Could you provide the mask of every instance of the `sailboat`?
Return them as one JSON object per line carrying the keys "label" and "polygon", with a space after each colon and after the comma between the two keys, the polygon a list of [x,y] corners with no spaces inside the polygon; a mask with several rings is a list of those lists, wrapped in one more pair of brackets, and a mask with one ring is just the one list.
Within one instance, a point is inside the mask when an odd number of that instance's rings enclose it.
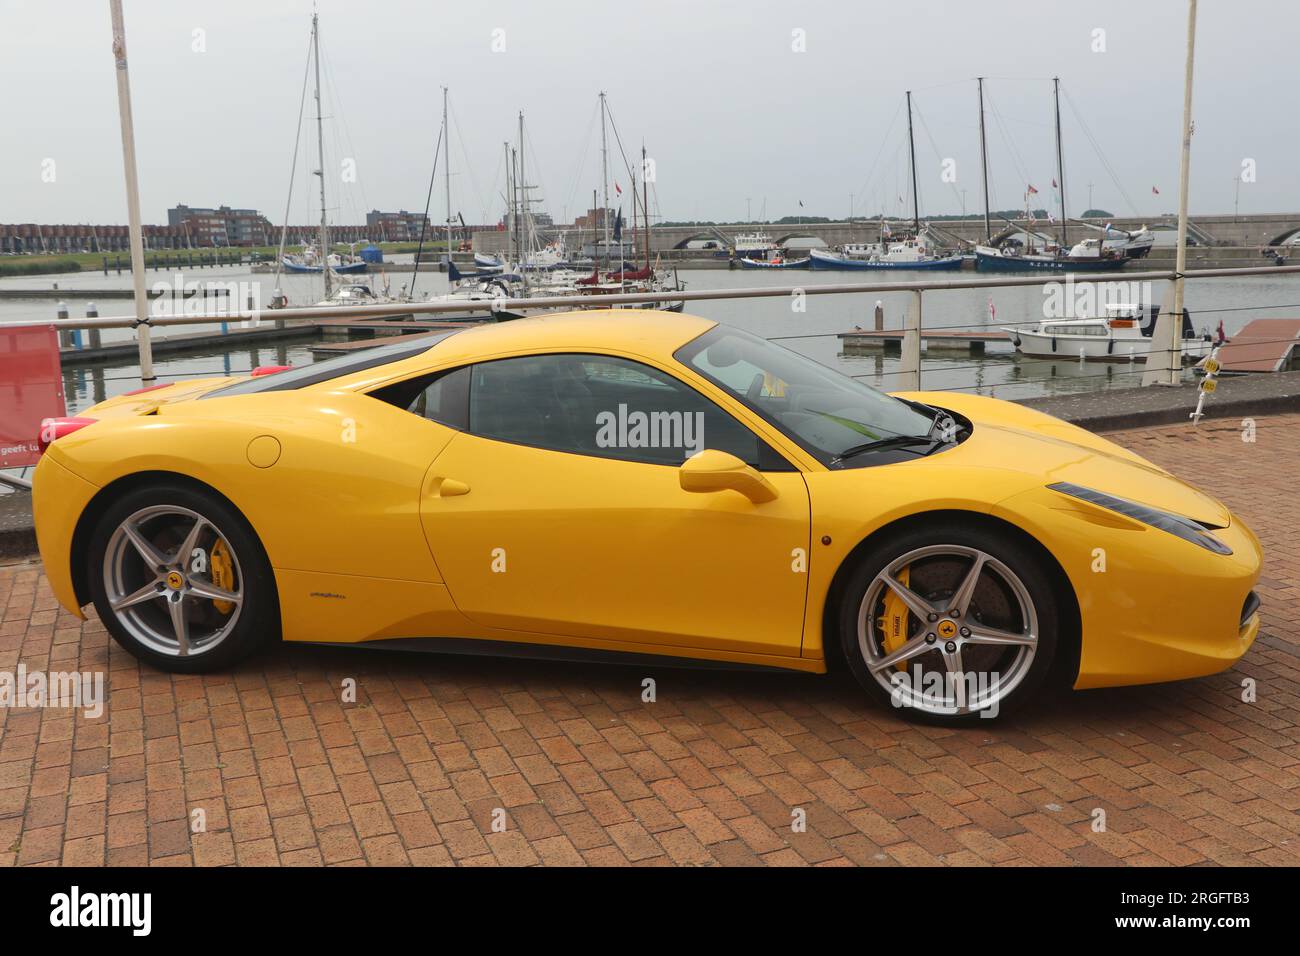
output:
{"label": "sailboat", "polygon": [[892,234],[882,216],[880,242],[869,246],[843,247],[836,252],[819,249],[810,250],[809,265],[813,270],[887,270],[894,269],[917,270],[956,270],[962,267],[963,257],[959,255],[939,255],[931,248],[919,218],[919,200],[912,116],[911,91],[906,92],[908,120],[908,134],[912,189],[913,218],[911,233],[891,242]]}
{"label": "sailboat", "polygon": [[984,183],[986,238],[989,244],[977,246],[975,251],[976,267],[978,271],[1012,272],[1054,271],[1059,272],[1098,271],[1115,271],[1123,268],[1129,259],[1099,241],[1085,241],[1072,247],[1068,243],[1068,218],[1066,212],[1058,77],[1053,79],[1054,91],[1057,185],[1060,203],[1059,242],[1054,246],[1044,244],[1042,251],[1035,252],[1033,222],[1030,210],[1030,197],[1037,191],[1029,184],[1025,193],[1025,217],[1032,227],[1023,231],[1023,240],[1009,239],[994,248],[989,223],[987,176],[987,154],[984,120],[983,78],[979,79],[981,154]]}
{"label": "sailboat", "polygon": [[[301,255],[286,254],[284,250],[285,232],[282,232],[279,261],[283,270],[292,273],[321,273],[325,280],[325,298],[330,299],[332,291],[332,275],[367,272],[368,264],[352,251],[346,257],[329,251],[330,247],[326,208],[323,139],[323,116],[321,95],[318,14],[314,13],[312,19],[312,48],[311,59],[314,67],[316,115],[319,167],[314,173],[320,180],[321,216],[318,245],[306,247]],[[287,232],[287,209],[285,227]]]}

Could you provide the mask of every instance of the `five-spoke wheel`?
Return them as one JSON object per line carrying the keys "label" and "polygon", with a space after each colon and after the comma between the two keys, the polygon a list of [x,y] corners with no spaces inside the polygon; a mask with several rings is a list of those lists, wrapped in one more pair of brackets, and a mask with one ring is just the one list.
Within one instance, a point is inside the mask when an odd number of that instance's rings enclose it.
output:
{"label": "five-spoke wheel", "polygon": [[276,630],[277,618],[270,611],[275,594],[269,563],[246,521],[223,500],[199,490],[182,486],[139,489],[124,496],[101,516],[91,542],[88,576],[95,605],[111,634],[132,653],[166,669],[188,671],[208,670],[232,662]]}
{"label": "five-spoke wheel", "polygon": [[1051,585],[1024,546],[1011,537],[974,529],[940,530],[932,527],[885,540],[859,563],[850,579],[841,607],[841,642],[854,675],[869,689],[894,705],[937,720],[964,720],[976,715],[995,716],[1006,705],[1029,695],[1049,669],[1056,642],[1055,603]]}

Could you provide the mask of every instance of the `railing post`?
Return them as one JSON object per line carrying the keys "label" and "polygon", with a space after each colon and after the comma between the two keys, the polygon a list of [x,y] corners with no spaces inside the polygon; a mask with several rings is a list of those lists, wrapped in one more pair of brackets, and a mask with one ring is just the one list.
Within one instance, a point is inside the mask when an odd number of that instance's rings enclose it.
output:
{"label": "railing post", "polygon": [[921,340],[922,318],[922,291],[916,288],[912,293],[912,299],[904,320],[904,333],[901,344],[899,372],[900,388],[904,390],[921,390]]}

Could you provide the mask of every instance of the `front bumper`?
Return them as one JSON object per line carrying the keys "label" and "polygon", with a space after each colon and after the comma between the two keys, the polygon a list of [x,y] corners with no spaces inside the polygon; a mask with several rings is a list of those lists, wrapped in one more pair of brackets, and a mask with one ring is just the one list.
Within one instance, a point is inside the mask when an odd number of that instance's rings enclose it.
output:
{"label": "front bumper", "polygon": [[1074,686],[1079,689],[1172,681],[1218,673],[1238,661],[1257,637],[1261,621],[1257,608],[1242,618],[1260,571],[1263,557],[1257,537],[1234,515],[1229,526],[1210,532],[1232,550],[1232,555],[1216,554],[1161,530],[1122,520],[1108,520],[1059,496],[1031,492],[1002,503],[994,512],[1036,536],[1060,562],[1074,589],[1080,611],[1082,630],[1079,670]]}
{"label": "front bumper", "polygon": [[86,619],[76,595],[72,570],[74,534],[80,517],[99,489],[57,462],[53,453],[47,451],[34,471],[32,497],[34,522],[38,547],[50,587],[59,603],[80,618]]}

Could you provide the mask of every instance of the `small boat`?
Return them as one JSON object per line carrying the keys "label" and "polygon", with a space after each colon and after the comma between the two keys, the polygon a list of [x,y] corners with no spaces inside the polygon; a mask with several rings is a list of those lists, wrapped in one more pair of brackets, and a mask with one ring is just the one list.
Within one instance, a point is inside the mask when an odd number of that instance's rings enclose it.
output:
{"label": "small boat", "polygon": [[[284,271],[292,273],[309,273],[320,274],[323,270],[318,251],[313,246],[304,251],[304,255],[283,255],[282,260]],[[367,272],[368,264],[365,260],[355,256],[342,257],[332,252],[327,258],[331,272],[338,274],[359,274]]]}
{"label": "small boat", "polygon": [[[1099,361],[1146,361],[1149,354],[1161,346],[1153,345],[1153,334],[1160,307],[1152,305],[1146,309],[1134,304],[1108,304],[1105,317],[1046,319],[1029,328],[1002,327],[1018,351],[1028,357],[1054,359],[1079,359]],[[1194,329],[1189,314],[1183,310],[1181,358],[1187,362],[1196,362],[1208,356],[1213,348],[1212,337],[1207,330],[1198,334]]]}
{"label": "small boat", "polygon": [[500,258],[476,252],[473,255],[475,267],[479,270],[500,270],[504,268],[504,263]]}
{"label": "small boat", "polygon": [[766,260],[747,258],[741,258],[739,262],[742,268],[753,269],[805,269],[810,268],[811,256],[794,259],[788,259],[779,254],[774,257]]}
{"label": "small boat", "polygon": [[390,295],[386,291],[378,292],[374,290],[366,283],[353,281],[340,284],[329,297],[318,302],[317,306],[343,307],[394,303],[401,300]]}
{"label": "small boat", "polygon": [[814,249],[810,251],[810,267],[815,270],[959,270],[962,266],[963,257],[959,255],[938,257],[894,258],[857,258],[846,254]]}
{"label": "small boat", "polygon": [[760,232],[744,234],[737,234],[734,238],[732,245],[732,251],[735,259],[768,260],[775,253],[779,253],[779,247],[768,234]]}
{"label": "small boat", "polygon": [[[1130,260],[1125,256],[1110,254],[1075,255],[1049,252],[1039,253],[1021,253],[1015,246],[1005,246],[996,249],[988,246],[978,246],[975,251],[976,267],[978,271],[1007,272],[1029,272],[1040,271],[1075,272],[1117,271],[1124,268]],[[1096,243],[1096,239],[1085,241]]]}

